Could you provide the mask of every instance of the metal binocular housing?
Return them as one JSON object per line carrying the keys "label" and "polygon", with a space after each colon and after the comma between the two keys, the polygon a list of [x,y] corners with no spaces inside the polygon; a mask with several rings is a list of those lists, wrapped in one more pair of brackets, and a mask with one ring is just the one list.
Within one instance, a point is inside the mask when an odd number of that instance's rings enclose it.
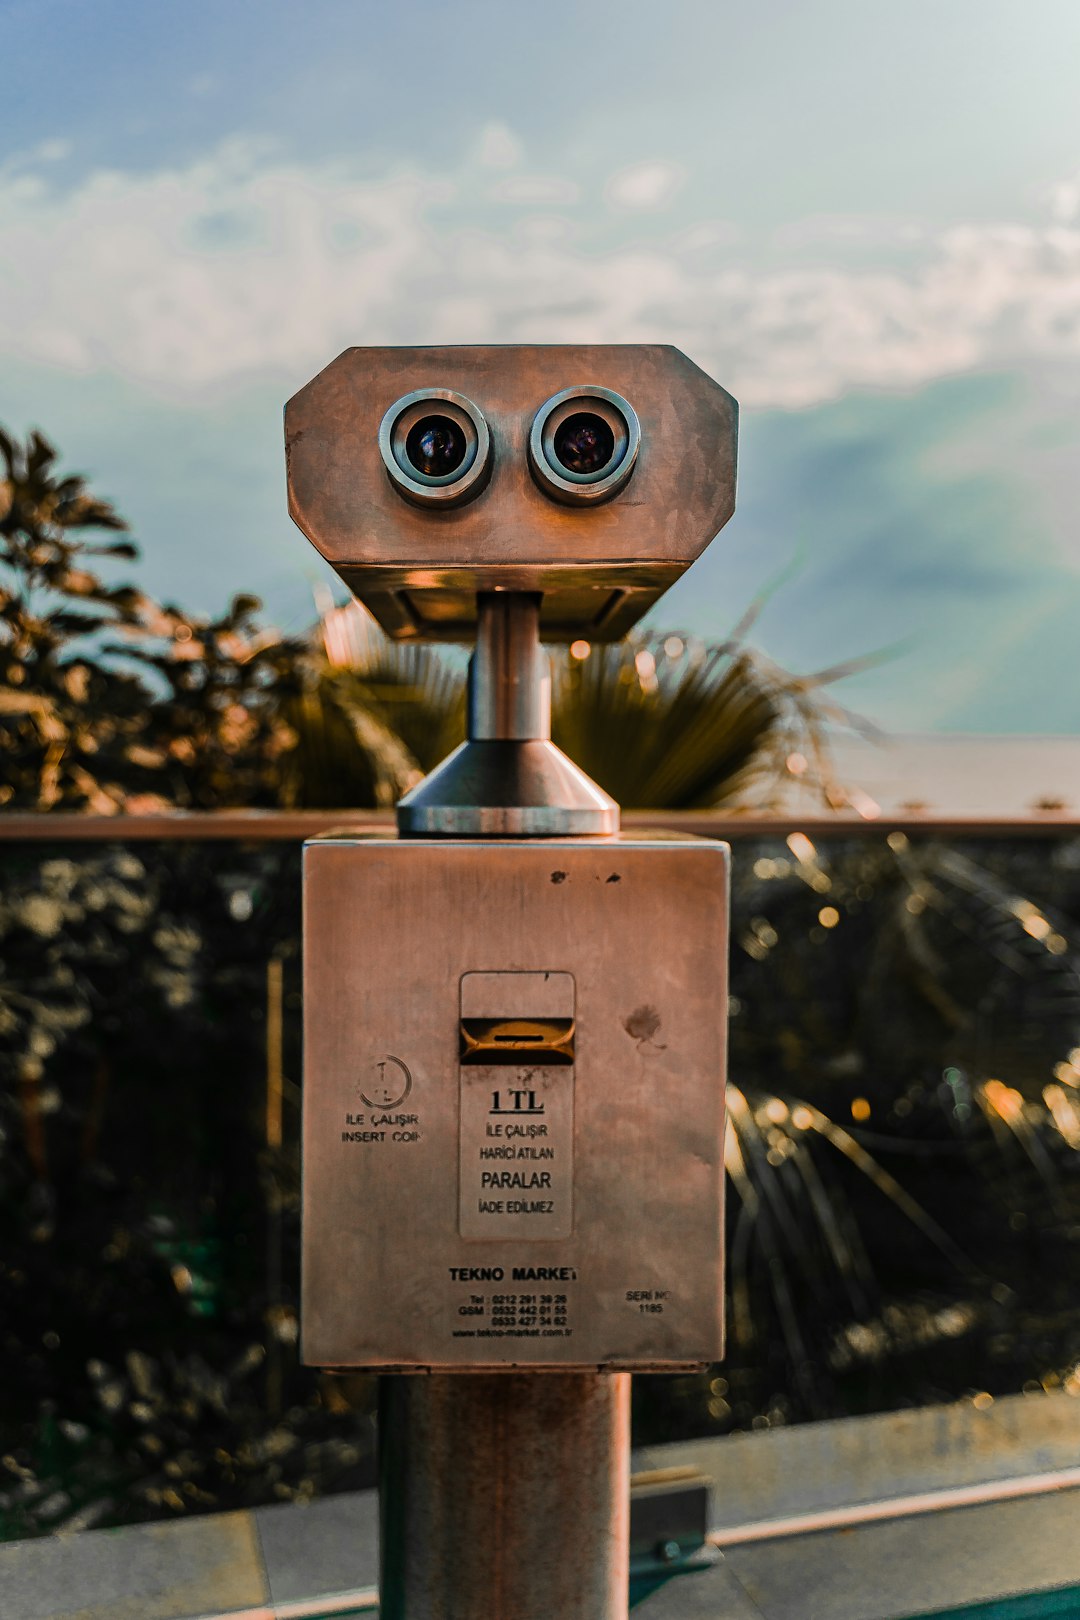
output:
{"label": "metal binocular housing", "polygon": [[546,642],[619,640],[701,552],[733,513],[735,490],[737,406],[733,399],[680,352],[664,345],[560,346],[511,345],[437,348],[352,348],[336,359],[287,404],[285,421],[290,515],[387,633],[396,640],[470,641],[476,633],[478,592],[539,594],[539,630]]}
{"label": "metal binocular housing", "polygon": [[701,552],[734,511],[737,405],[730,395],[671,346],[509,346],[440,348],[355,348],[345,351],[286,405],[285,425],[290,515],[391,639],[476,642],[470,668],[467,741],[398,804],[399,830],[412,835],[544,836],[613,834],[619,828],[618,806],[550,741],[550,678],[540,642],[611,641],[621,638]]}

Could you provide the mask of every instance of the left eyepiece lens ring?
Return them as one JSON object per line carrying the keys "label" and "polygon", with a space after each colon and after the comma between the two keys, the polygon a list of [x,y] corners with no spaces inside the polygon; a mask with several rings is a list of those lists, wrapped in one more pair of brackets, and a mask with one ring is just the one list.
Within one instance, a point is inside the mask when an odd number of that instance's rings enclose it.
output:
{"label": "left eyepiece lens ring", "polygon": [[378,435],[380,452],[389,477],[402,496],[417,505],[444,509],[462,504],[481,492],[491,472],[491,434],[481,411],[463,395],[449,389],[426,389],[413,392],[396,401],[383,416]]}

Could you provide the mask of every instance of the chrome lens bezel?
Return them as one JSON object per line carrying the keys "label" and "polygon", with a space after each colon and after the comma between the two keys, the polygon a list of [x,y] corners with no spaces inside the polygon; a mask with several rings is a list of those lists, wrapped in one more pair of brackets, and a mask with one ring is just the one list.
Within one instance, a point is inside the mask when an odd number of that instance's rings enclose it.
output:
{"label": "chrome lens bezel", "polygon": [[[465,396],[450,389],[428,388],[413,391],[397,400],[385,413],[379,428],[378,441],[382,460],[392,483],[404,497],[415,504],[445,508],[459,505],[472,498],[485,486],[491,468],[491,437],[486,420],[477,406]],[[409,432],[428,415],[445,416],[461,428],[466,440],[466,452],[462,463],[449,474],[427,475],[409,459],[406,448]]]}
{"label": "chrome lens bezel", "polygon": [[[534,480],[546,495],[565,504],[578,505],[600,504],[622,491],[632,474],[640,449],[641,433],[638,417],[627,400],[611,390],[595,384],[564,389],[546,401],[534,415],[528,443],[529,464]],[[554,441],[559,427],[570,417],[579,414],[596,415],[607,424],[613,435],[613,452],[604,466],[591,473],[578,474],[563,466],[555,454]]]}

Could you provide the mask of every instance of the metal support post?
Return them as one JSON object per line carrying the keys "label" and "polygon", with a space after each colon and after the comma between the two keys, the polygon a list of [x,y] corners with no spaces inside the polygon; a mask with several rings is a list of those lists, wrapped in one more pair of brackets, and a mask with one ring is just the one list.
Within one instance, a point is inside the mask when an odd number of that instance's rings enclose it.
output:
{"label": "metal support post", "polygon": [[[541,1372],[382,1377],[380,1409],[381,1620],[626,1620],[628,1609],[629,1521],[629,1374]],[[550,673],[539,640],[539,596],[520,593],[482,593],[478,600],[477,640],[469,677],[468,740],[455,758],[499,746],[483,779],[487,803],[466,805],[457,791],[441,805],[423,790],[437,785],[438,772],[409,797],[424,799],[423,831],[486,836],[519,828],[522,812],[532,812],[532,825],[550,834],[596,832],[598,812],[607,815],[606,832],[617,828],[617,808],[566,761],[550,744]],[[539,752],[543,768],[521,771],[520,751]],[[515,819],[502,828],[499,813],[511,800]],[[404,831],[414,825],[407,802],[400,819]],[[522,804],[521,782],[531,790]]]}
{"label": "metal support post", "polygon": [[481,592],[477,599],[477,639],[469,670],[468,739],[401,800],[396,811],[401,835],[451,837],[521,837],[610,835],[619,831],[619,806],[550,741],[551,682],[548,662],[539,642],[539,593]]}
{"label": "metal support post", "polygon": [[382,1377],[380,1401],[381,1620],[625,1620],[628,1612],[629,1430],[630,1375],[542,1372]]}

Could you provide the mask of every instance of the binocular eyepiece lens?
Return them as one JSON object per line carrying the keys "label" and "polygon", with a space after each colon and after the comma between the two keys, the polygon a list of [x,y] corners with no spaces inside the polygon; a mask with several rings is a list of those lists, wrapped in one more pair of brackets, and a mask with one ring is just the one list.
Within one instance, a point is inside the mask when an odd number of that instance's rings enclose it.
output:
{"label": "binocular eyepiece lens", "polygon": [[427,477],[444,477],[456,471],[465,459],[467,448],[466,436],[460,426],[446,415],[423,416],[408,433],[405,442],[405,454],[411,464]]}
{"label": "binocular eyepiece lens", "polygon": [[615,497],[626,485],[634,469],[640,444],[640,424],[628,400],[600,385],[565,389],[544,403],[534,417],[528,443],[529,466],[536,484],[550,498],[568,505],[596,505]]}
{"label": "binocular eyepiece lens", "polygon": [[[387,409],[379,428],[379,451],[389,479],[401,496],[416,506],[449,509],[472,499],[486,486],[491,473],[492,439],[483,413],[463,395],[445,388],[425,388],[403,396]],[[640,444],[640,425],[630,402],[608,388],[593,386],[564,389],[542,405],[532,421],[528,443],[528,462],[534,481],[548,498],[570,505],[598,505],[622,491],[634,469]]]}
{"label": "binocular eyepiece lens", "polygon": [[565,470],[580,475],[594,474],[609,464],[615,454],[615,436],[609,424],[598,415],[588,412],[580,412],[566,418],[555,431],[552,443],[556,459]]}
{"label": "binocular eyepiece lens", "polygon": [[414,505],[447,509],[464,503],[483,490],[491,471],[491,439],[485,417],[469,399],[447,388],[420,389],[396,401],[384,415],[379,431],[379,449],[386,472],[400,495]]}

